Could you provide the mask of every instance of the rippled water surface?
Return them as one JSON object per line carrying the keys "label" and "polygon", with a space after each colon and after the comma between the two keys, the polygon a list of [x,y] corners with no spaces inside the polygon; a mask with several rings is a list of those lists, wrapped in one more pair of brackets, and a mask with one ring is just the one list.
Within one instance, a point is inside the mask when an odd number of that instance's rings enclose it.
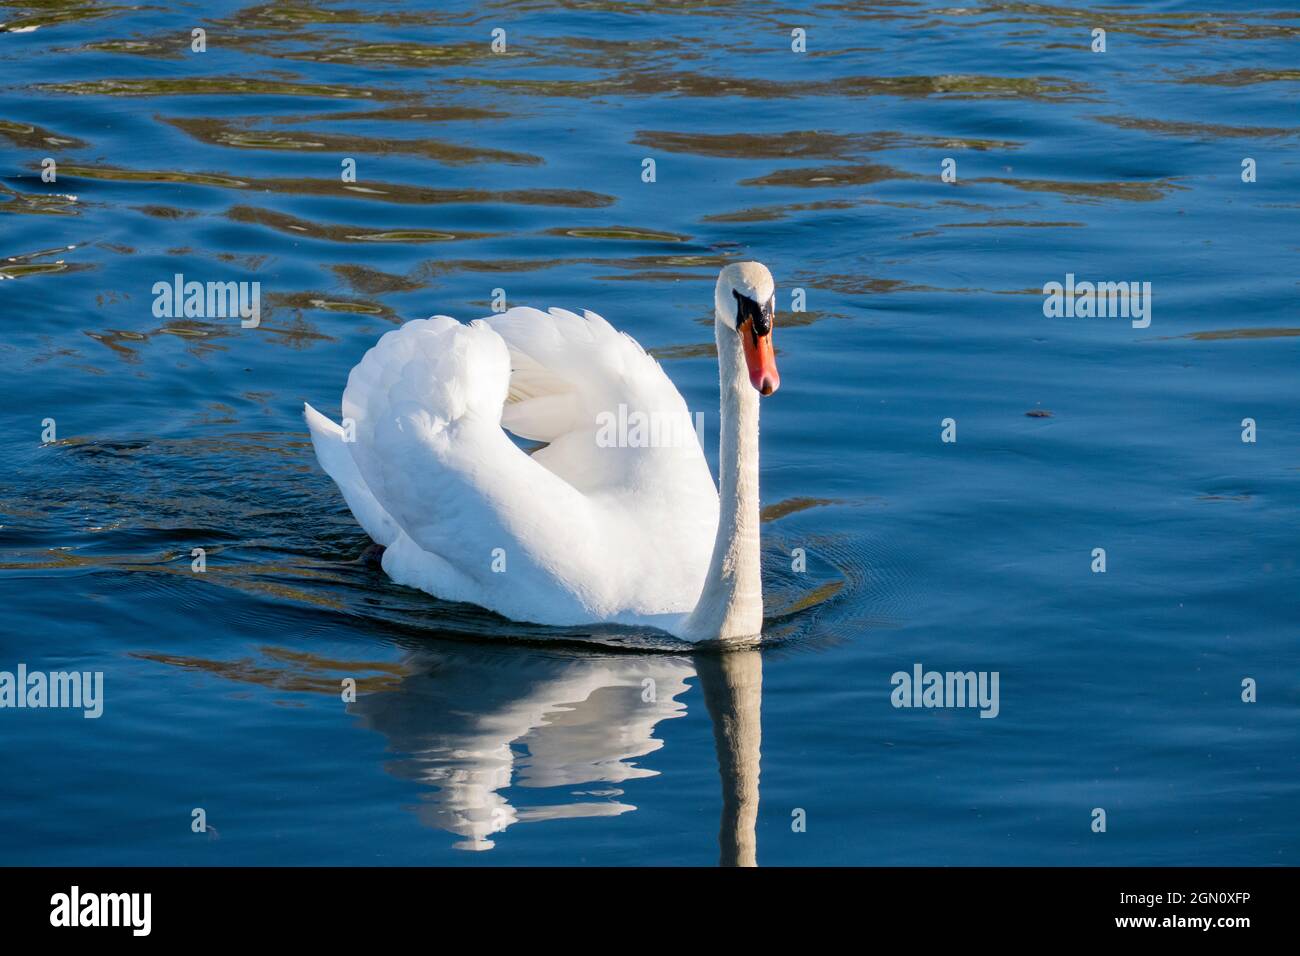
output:
{"label": "rippled water surface", "polygon": [[[1030,4],[628,2],[147,4],[44,1],[0,4],[0,669],[103,671],[105,714],[0,709],[0,863],[715,863],[755,854],[762,864],[1295,864],[1300,850],[1300,565],[1298,46],[1300,11],[1242,2],[1085,6]],[[763,647],[719,656],[616,628],[555,634],[397,587],[363,554],[368,542],[315,460],[299,413],[304,400],[335,416],[348,371],[379,335],[411,317],[486,315],[499,288],[513,304],[595,309],[651,349],[705,423],[710,462],[716,470],[717,368],[712,345],[711,288],[720,265],[757,257],[777,275],[781,391],[761,405],[767,635]],[[891,707],[891,674],[913,668],[999,672],[1000,713]],[[1151,321],[1044,317],[1042,287],[1070,272],[1082,280],[1151,282]],[[153,283],[185,278],[261,282],[262,321],[154,317]],[[206,548],[207,572],[191,571],[191,549]]]}

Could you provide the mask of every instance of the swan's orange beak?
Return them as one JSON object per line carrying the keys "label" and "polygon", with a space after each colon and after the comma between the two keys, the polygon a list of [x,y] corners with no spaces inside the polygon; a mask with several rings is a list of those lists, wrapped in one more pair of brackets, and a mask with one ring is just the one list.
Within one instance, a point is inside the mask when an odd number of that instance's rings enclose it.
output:
{"label": "swan's orange beak", "polygon": [[744,353],[751,382],[755,388],[764,396],[772,394],[779,388],[780,380],[776,365],[771,331],[761,336],[755,332],[752,321],[747,323],[739,330],[742,340]]}

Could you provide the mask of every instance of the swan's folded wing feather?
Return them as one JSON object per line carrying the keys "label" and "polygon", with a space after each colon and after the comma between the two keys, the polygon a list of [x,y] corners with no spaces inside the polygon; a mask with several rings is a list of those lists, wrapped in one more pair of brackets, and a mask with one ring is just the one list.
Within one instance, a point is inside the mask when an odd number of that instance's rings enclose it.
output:
{"label": "swan's folded wing feather", "polygon": [[[588,310],[581,316],[555,307],[545,313],[528,307],[518,307],[483,319],[508,345],[511,368],[510,384],[501,424],[517,435],[551,444],[533,457],[583,492],[638,492],[655,485],[679,487],[688,479],[706,494],[712,486],[684,399],[654,358],[629,336],[616,330],[602,317]],[[677,444],[611,448],[600,434],[602,428],[636,414],[675,429]]]}
{"label": "swan's folded wing feather", "polygon": [[402,530],[424,550],[442,557],[463,573],[482,581],[490,575],[494,548],[509,548],[511,561],[548,568],[573,550],[562,547],[573,535],[594,534],[589,504],[581,494],[515,446],[500,427],[501,410],[510,382],[510,360],[504,341],[487,325],[479,321],[466,326],[442,315],[431,319],[410,322],[384,335],[352,371],[343,398],[343,414],[355,422],[356,441],[347,445],[366,486]]}

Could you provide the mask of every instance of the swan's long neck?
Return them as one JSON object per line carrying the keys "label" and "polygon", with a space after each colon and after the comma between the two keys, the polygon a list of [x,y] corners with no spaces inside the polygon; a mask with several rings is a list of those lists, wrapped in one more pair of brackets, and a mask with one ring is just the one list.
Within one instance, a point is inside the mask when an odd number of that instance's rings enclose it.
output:
{"label": "swan's long neck", "polygon": [[753,636],[761,633],[762,609],[759,539],[758,393],[751,385],[738,334],[730,330],[725,322],[716,322],[715,329],[719,357],[721,412],[720,435],[720,517],[709,572],[697,605],[684,626],[691,640]]}

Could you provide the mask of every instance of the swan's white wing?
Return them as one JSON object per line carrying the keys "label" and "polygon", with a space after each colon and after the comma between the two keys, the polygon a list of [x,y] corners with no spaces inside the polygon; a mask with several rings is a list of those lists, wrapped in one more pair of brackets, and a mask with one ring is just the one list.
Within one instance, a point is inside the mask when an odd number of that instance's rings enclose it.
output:
{"label": "swan's white wing", "polygon": [[[596,621],[649,622],[691,610],[702,586],[717,525],[718,498],[697,438],[689,427],[679,431],[677,444],[625,447],[597,442],[597,414],[619,409],[685,415],[685,402],[652,358],[597,317],[517,309],[467,326],[445,316],[408,323],[384,335],[351,372],[343,400],[343,414],[355,430],[355,441],[343,442],[338,427],[307,412],[320,462],[338,483],[358,519],[375,540],[387,545],[383,566],[394,580],[452,600],[472,601],[515,619],[558,625]],[[504,406],[517,433],[551,443],[530,457],[502,430]]]}
{"label": "swan's white wing", "polygon": [[502,425],[519,436],[550,443],[533,457],[583,492],[613,495],[675,495],[679,506],[694,507],[697,499],[711,499],[716,513],[716,492],[685,401],[658,363],[631,337],[616,330],[596,313],[588,311],[582,316],[555,307],[544,313],[533,308],[517,307],[484,319],[508,345],[512,372]]}
{"label": "swan's white wing", "polygon": [[[472,600],[514,618],[547,623],[572,623],[608,613],[611,600],[607,544],[613,518],[601,512],[581,493],[520,450],[501,429],[500,416],[510,378],[509,355],[502,339],[482,321],[463,326],[447,316],[411,322],[384,335],[351,372],[343,400],[343,416],[355,423],[355,441],[345,445],[368,491],[403,533],[384,555],[384,568],[396,580],[455,599]],[[458,575],[449,589],[448,571]]]}

